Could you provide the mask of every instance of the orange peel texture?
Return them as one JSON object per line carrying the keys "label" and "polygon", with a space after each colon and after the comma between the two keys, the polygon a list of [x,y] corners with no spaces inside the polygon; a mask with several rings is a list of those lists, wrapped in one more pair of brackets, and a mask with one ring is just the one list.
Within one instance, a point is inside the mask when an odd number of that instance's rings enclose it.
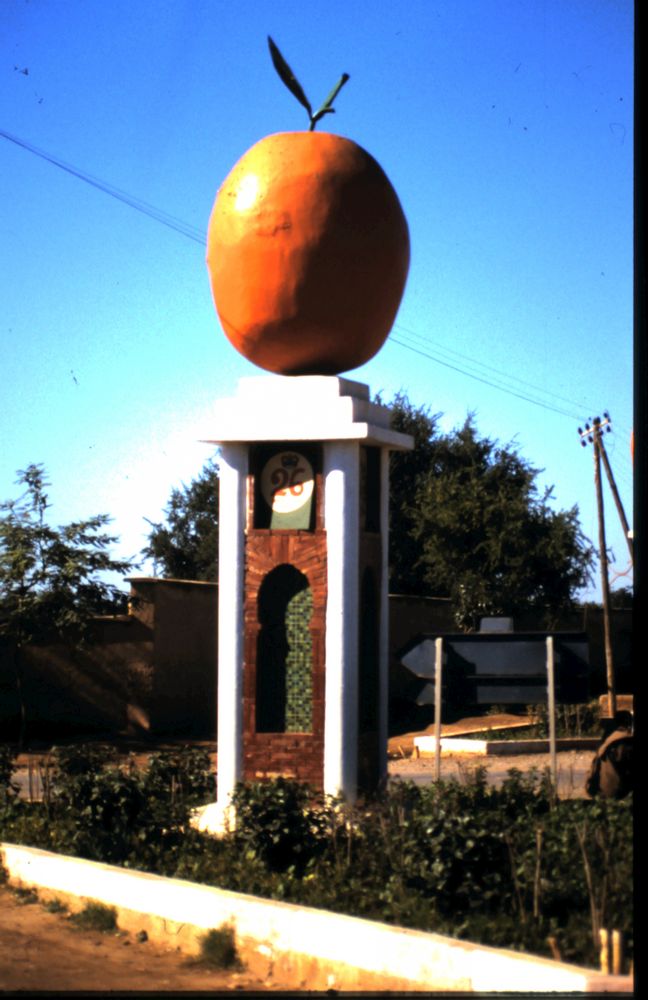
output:
{"label": "orange peel texture", "polygon": [[326,132],[294,132],[269,135],[250,148],[233,168],[217,193],[208,228],[207,264],[216,311],[227,338],[242,355],[263,369],[280,374],[334,374],[358,367],[374,356],[390,333],[403,293],[409,266],[410,248],[407,222],[394,188],[376,160],[352,140]]}

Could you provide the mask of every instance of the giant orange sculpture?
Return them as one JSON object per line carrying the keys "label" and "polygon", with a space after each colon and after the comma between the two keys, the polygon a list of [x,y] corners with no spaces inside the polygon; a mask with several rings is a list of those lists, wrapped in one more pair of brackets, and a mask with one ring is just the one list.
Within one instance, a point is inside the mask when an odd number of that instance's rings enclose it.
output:
{"label": "giant orange sculpture", "polygon": [[335,134],[313,132],[316,121],[332,111],[331,102],[347,78],[346,73],[320,110],[314,116],[300,86],[270,39],[272,58],[283,80],[309,112],[311,131],[271,134],[257,143],[238,161],[218,191],[209,223],[207,261],[215,307],[226,336],[239,352],[263,369],[282,374],[335,374],[363,365],[380,349],[391,329],[402,297],[409,265],[409,234],[406,220],[393,186],[376,160],[355,142]]}

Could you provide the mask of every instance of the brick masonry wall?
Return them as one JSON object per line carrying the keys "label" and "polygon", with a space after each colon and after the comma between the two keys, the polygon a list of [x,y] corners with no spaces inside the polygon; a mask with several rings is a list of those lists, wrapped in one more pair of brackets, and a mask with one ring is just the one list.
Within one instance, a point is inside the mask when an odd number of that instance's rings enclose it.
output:
{"label": "brick masonry wall", "polygon": [[[215,736],[216,676],[217,584],[135,577],[131,582],[132,595],[141,599],[128,619],[98,620],[92,643],[81,655],[60,644],[42,645],[31,649],[25,686],[31,738],[96,730],[106,733],[132,730],[139,732],[169,730],[189,736],[188,722],[194,718],[192,706],[201,706],[200,713],[208,716],[204,736]],[[406,702],[409,673],[398,662],[396,651],[419,632],[454,631],[448,600],[390,595],[390,713],[392,717]],[[324,662],[324,630],[325,556],[323,536],[318,531],[306,534],[321,546],[299,552],[297,568],[309,578],[314,598],[312,629],[315,665]],[[602,614],[598,608],[580,608],[564,618],[558,628],[586,631],[590,642],[593,698],[605,690]],[[612,635],[618,692],[633,693],[633,611],[615,609],[612,613]],[[17,733],[18,706],[9,645],[0,641],[0,722],[9,740]],[[315,703],[323,713],[323,671],[316,666],[313,693]],[[514,622],[517,629],[541,630],[542,622],[531,618]],[[190,615],[192,628],[183,637],[175,627],[179,616],[185,626]],[[155,593],[172,588],[173,601]],[[163,649],[162,636],[174,639],[173,645]],[[191,679],[191,692],[182,681],[187,672]],[[172,651],[181,647],[182,656],[172,661]],[[183,690],[182,701],[178,701],[178,690]],[[176,595],[185,590],[182,601]]]}
{"label": "brick masonry wall", "polygon": [[[244,669],[243,724],[244,779],[252,780],[281,773],[310,783],[320,789],[323,785],[324,678],[324,645],[326,602],[326,532],[253,530],[248,531],[246,554],[244,621],[245,634]],[[312,643],[312,731],[307,733],[283,733],[257,732],[257,657],[261,627],[258,610],[260,589],[267,575],[281,565],[292,566],[306,577],[312,593],[312,614],[310,624]]]}

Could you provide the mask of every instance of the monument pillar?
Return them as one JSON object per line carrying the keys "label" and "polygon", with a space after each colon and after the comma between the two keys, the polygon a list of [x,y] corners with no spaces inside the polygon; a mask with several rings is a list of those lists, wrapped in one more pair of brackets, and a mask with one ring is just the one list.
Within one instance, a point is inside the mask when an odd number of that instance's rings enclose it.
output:
{"label": "monument pillar", "polygon": [[348,800],[354,800],[357,783],[358,691],[357,665],[359,629],[359,445],[357,441],[336,441],[327,443],[324,448],[325,491],[325,522],[327,538],[328,589],[326,615],[326,683],[324,747],[324,791],[332,796],[341,795]]}
{"label": "monument pillar", "polygon": [[242,741],[243,715],[242,707],[244,630],[243,592],[245,553],[246,483],[248,468],[248,448],[240,444],[223,444],[219,458],[219,556],[218,663],[226,664],[227,668],[219,671],[217,716],[218,724],[218,779],[219,797],[228,802],[236,785],[243,777]]}
{"label": "monument pillar", "polygon": [[263,376],[240,380],[237,397],[217,402],[212,443],[220,446],[218,762],[218,802],[202,811],[199,827],[215,831],[226,829],[231,817],[231,798],[237,782],[284,775],[304,781],[328,794],[353,802],[359,792],[375,789],[386,776],[388,667],[388,472],[390,451],[411,449],[411,437],[391,430],[389,408],[370,402],[368,386],[335,376]]}

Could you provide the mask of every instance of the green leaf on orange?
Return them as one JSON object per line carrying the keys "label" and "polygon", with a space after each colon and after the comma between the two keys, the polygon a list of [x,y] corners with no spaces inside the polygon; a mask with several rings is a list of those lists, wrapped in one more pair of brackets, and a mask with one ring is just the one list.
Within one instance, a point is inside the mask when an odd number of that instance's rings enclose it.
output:
{"label": "green leaf on orange", "polygon": [[285,60],[272,38],[268,35],[268,44],[273,64],[280,78],[285,85],[308,112],[310,118],[312,119],[312,108],[302,88],[291,69]]}

